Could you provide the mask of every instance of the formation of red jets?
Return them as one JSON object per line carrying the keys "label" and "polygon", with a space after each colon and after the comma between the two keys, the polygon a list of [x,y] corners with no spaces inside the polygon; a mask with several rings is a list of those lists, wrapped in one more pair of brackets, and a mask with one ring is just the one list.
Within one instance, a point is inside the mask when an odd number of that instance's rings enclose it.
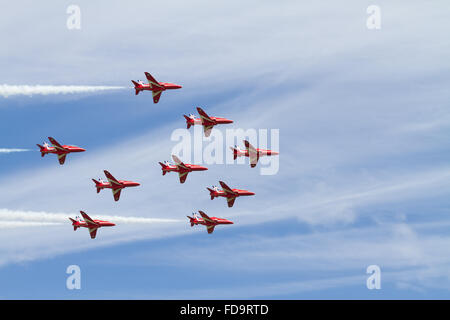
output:
{"label": "formation of red jets", "polygon": [[[209,137],[214,126],[221,124],[230,124],[234,121],[225,118],[209,116],[203,109],[197,106],[198,118],[193,115],[183,115],[186,120],[187,129],[195,125],[202,125],[205,137]],[[182,86],[172,83],[158,82],[147,72],[145,72],[148,83],[141,81],[133,81],[136,96],[142,91],[152,91],[153,103],[158,103],[163,91],[182,88]],[[112,190],[113,196],[115,201],[119,201],[122,189],[129,187],[135,187],[141,185],[136,182],[116,179],[109,171],[103,170],[108,181],[92,179],[98,194],[104,188]],[[60,165],[65,164],[66,156],[70,153],[84,152],[86,150],[80,147],[72,145],[62,145],[53,138],[48,136],[50,144],[44,142],[43,145],[37,144],[43,157],[47,154],[51,153],[57,155]],[[177,172],[179,176],[179,181],[183,184],[190,172],[209,170],[205,166],[183,163],[176,155],[172,155],[174,165],[167,162],[160,162],[163,176],[168,172]],[[207,189],[210,193],[211,200],[217,197],[225,197],[229,208],[233,207],[235,200],[241,196],[251,196],[256,194],[247,190],[230,188],[224,181],[218,181],[222,188],[221,190],[216,186]],[[234,161],[238,157],[249,157],[251,168],[255,167],[260,157],[278,155],[278,152],[256,148],[244,139],[245,150],[236,146],[232,148]],[[92,239],[96,238],[97,229],[101,227],[115,226],[113,222],[91,219],[85,212],[80,211],[82,218],[76,217],[75,219],[69,218],[75,231],[81,227],[87,228]],[[199,210],[200,218],[195,212],[192,217],[188,216],[191,227],[200,224],[205,226],[209,234],[213,233],[215,226],[221,224],[233,224],[233,222],[226,219],[211,217]]]}

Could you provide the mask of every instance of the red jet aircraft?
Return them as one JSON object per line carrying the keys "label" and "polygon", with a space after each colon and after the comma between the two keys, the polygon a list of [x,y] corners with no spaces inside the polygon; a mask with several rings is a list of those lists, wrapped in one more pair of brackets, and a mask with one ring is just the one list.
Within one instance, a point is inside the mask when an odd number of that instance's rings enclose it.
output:
{"label": "red jet aircraft", "polygon": [[65,161],[67,153],[68,154],[74,152],[83,152],[86,150],[77,146],[65,145],[63,145],[59,144],[54,138],[50,137],[48,137],[49,141],[51,142],[52,146],[51,146],[46,142],[43,143],[43,146],[38,144],[37,145],[40,149],[41,155],[43,158],[46,154],[50,153],[57,154],[60,165],[63,165]]}
{"label": "red jet aircraft", "polygon": [[94,179],[92,179],[94,182],[97,189],[97,193],[99,193],[101,189],[108,188],[112,189],[113,196],[115,201],[119,201],[121,190],[124,189],[122,188],[139,186],[140,184],[136,182],[130,181],[118,180],[111,175],[107,170],[104,170],[105,176],[107,177],[108,181],[104,181],[100,178],[98,181]]}
{"label": "red jet aircraft", "polygon": [[206,226],[208,234],[209,234],[213,233],[215,226],[221,224],[233,224],[233,222],[225,219],[214,217],[210,217],[203,212],[204,211],[199,211],[201,218],[196,215],[198,214],[194,213],[193,212],[193,217],[187,216],[189,218],[191,226],[192,227],[199,224],[204,225]]}
{"label": "red jet aircraft", "polygon": [[135,81],[131,80],[134,85],[135,91],[136,89],[135,94],[138,95],[140,91],[152,91],[153,98],[154,104],[158,103],[159,100],[163,91],[170,89],[177,89],[182,88],[182,86],[175,84],[171,83],[159,82],[154,79],[148,72],[145,72],[148,82],[148,84],[146,84],[142,81],[141,80]]}
{"label": "red jet aircraft", "polygon": [[211,199],[212,200],[216,197],[223,197],[227,198],[228,207],[233,207],[236,198],[240,196],[251,196],[256,194],[247,190],[237,189],[232,189],[227,186],[223,181],[219,181],[220,185],[222,186],[223,190],[220,190],[217,186],[213,186],[211,190],[211,188],[206,188],[208,189],[210,193]]}
{"label": "red jet aircraft", "polygon": [[161,165],[162,169],[162,174],[164,175],[168,172],[175,171],[173,172],[178,172],[179,174],[180,183],[184,183],[187,177],[188,173],[189,173],[193,171],[201,171],[208,170],[208,168],[199,165],[189,164],[184,164],[177,156],[173,155],[172,156],[173,160],[175,163],[175,165],[172,165],[166,161],[164,163],[160,162],[158,163]]}
{"label": "red jet aircraft", "polygon": [[91,219],[85,212],[81,211],[80,212],[81,214],[84,220],[84,221],[77,217],[75,219],[69,218],[72,222],[72,226],[74,227],[74,232],[78,228],[83,227],[88,228],[90,235],[92,239],[95,239],[97,231],[98,228],[103,227],[115,226],[115,224],[108,221],[96,220]]}
{"label": "red jet aircraft", "polygon": [[241,150],[238,146],[232,147],[230,147],[234,154],[233,159],[234,157],[234,161],[237,157],[245,156],[250,158],[250,165],[252,168],[256,166],[258,161],[261,156],[268,156],[279,155],[279,152],[268,150],[256,148],[252,145],[246,140],[244,140],[244,143],[246,148],[245,150]]}
{"label": "red jet aircraft", "polygon": [[211,117],[206,114],[206,112],[199,107],[197,107],[197,110],[200,116],[200,118],[195,118],[195,116],[191,114],[188,116],[184,115],[185,119],[186,119],[187,129],[194,125],[203,125],[203,126],[205,137],[209,137],[213,127],[216,125],[221,124],[228,124],[233,123],[233,120],[225,119],[227,118],[215,117]]}

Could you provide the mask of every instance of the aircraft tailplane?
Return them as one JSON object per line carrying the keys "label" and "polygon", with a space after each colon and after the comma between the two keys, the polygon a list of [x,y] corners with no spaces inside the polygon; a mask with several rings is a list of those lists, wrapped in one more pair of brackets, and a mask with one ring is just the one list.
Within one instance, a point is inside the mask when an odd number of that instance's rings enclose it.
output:
{"label": "aircraft tailplane", "polygon": [[210,192],[211,200],[215,199],[214,198],[214,190],[211,189],[207,187],[207,190]]}
{"label": "aircraft tailplane", "polygon": [[186,120],[187,128],[188,130],[191,126],[190,119],[188,116],[184,115],[183,115]]}
{"label": "aircraft tailplane", "polygon": [[40,148],[41,156],[42,157],[46,156],[45,155],[44,149],[45,151],[45,149],[46,148],[41,145],[37,144],[37,146]]}
{"label": "aircraft tailplane", "polygon": [[97,192],[98,193],[99,193],[101,189],[100,187],[101,183],[98,181],[94,179],[91,180],[96,184]]}
{"label": "aircraft tailplane", "polygon": [[71,221],[75,232],[79,226],[76,225],[76,221],[74,219],[70,218],[69,218]]}
{"label": "aircraft tailplane", "polygon": [[[166,168],[167,167],[164,163],[160,162],[158,163],[161,165],[162,169]],[[162,170],[162,175],[164,176],[167,172],[168,171]]]}
{"label": "aircraft tailplane", "polygon": [[238,153],[236,148],[230,147],[230,148],[233,152],[233,160],[236,160],[237,159],[237,155]]}
{"label": "aircraft tailplane", "polygon": [[135,90],[135,95],[138,95],[140,91],[139,86],[140,88],[140,84],[136,82],[133,80],[130,81],[133,83]]}

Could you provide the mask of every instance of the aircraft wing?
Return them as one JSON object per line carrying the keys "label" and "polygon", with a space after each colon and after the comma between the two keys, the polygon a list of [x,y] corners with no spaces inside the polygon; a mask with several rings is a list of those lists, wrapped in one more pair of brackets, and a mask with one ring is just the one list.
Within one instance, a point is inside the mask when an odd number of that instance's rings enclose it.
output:
{"label": "aircraft wing", "polygon": [[246,149],[250,152],[254,152],[256,153],[257,151],[255,147],[246,140],[244,140],[244,144]]}
{"label": "aircraft wing", "polygon": [[215,226],[216,225],[209,225],[207,226],[206,226],[208,234],[209,234],[213,233]]}
{"label": "aircraft wing", "polygon": [[67,154],[60,154],[62,155],[58,155],[58,159],[61,166],[62,165],[65,163],[66,155]]}
{"label": "aircraft wing", "polygon": [[155,104],[158,103],[162,93],[162,90],[158,90],[160,91],[152,91],[153,99],[153,100]]}
{"label": "aircraft wing", "polygon": [[189,169],[176,155],[172,155],[172,158],[173,160],[177,166],[178,167],[186,170],[190,170]]}
{"label": "aircraft wing", "polygon": [[156,79],[154,79],[152,75],[151,75],[147,72],[145,72],[145,74],[149,84],[150,84],[152,88],[153,86],[157,87],[162,88],[162,87]]}
{"label": "aircraft wing", "polygon": [[204,221],[211,222],[209,223],[214,223],[214,221],[205,213],[204,212],[199,210],[199,212]]}
{"label": "aircraft wing", "polygon": [[88,229],[91,237],[91,239],[95,239],[98,228],[99,227],[92,227],[94,228],[90,228]]}
{"label": "aircraft wing", "polygon": [[259,159],[259,158],[258,154],[254,154],[253,157],[251,153],[249,157],[250,161],[250,165],[252,168],[256,166]]}
{"label": "aircraft wing", "polygon": [[249,156],[251,168],[256,166],[259,159],[259,157],[257,149],[246,140],[244,140],[244,143],[247,150]]}
{"label": "aircraft wing", "polygon": [[90,228],[91,227],[98,227],[98,224],[85,213],[86,212],[80,211],[81,214],[83,218]]}
{"label": "aircraft wing", "polygon": [[230,197],[232,198],[227,198],[228,207],[233,207],[236,197]]}
{"label": "aircraft wing", "polygon": [[111,183],[111,185],[121,186],[122,184],[113,176],[106,170],[104,170],[105,175],[110,183]]}
{"label": "aircraft wing", "polygon": [[204,133],[205,137],[209,137],[213,128],[214,125],[207,125],[203,124]]}
{"label": "aircraft wing", "polygon": [[188,172],[186,171],[182,172],[179,172],[179,175],[180,183],[184,183],[186,181],[188,174]]}
{"label": "aircraft wing", "polygon": [[212,118],[208,116],[204,110],[199,107],[197,107],[197,110],[199,114],[203,124],[205,125],[210,124],[215,124],[216,122]]}
{"label": "aircraft wing", "polygon": [[48,137],[49,140],[53,147],[55,147],[55,148],[63,151],[67,151],[67,149],[66,149],[53,138],[52,137]]}
{"label": "aircraft wing", "polygon": [[115,201],[118,201],[120,198],[121,190],[123,189],[112,189],[112,191],[114,198]]}
{"label": "aircraft wing", "polygon": [[237,193],[232,190],[229,186],[222,181],[219,181],[219,182],[223,189],[223,191],[230,195],[236,195]]}

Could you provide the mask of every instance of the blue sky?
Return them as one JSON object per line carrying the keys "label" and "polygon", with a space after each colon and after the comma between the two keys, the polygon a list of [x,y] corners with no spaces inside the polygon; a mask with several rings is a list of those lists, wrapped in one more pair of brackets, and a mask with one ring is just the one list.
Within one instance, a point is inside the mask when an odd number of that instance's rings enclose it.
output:
{"label": "blue sky", "polygon": [[[448,299],[450,283],[450,180],[449,149],[450,113],[448,109],[450,76],[447,1],[372,2],[351,0],[344,5],[331,1],[319,4],[288,0],[280,4],[258,1],[214,3],[204,1],[159,3],[143,2],[129,6],[120,1],[40,3],[21,1],[4,5],[0,21],[4,50],[0,52],[1,84],[125,86],[123,90],[97,93],[0,97],[0,148],[26,148],[34,151],[0,154],[0,297],[6,299],[244,299],[248,298],[281,299]],[[190,175],[183,186],[173,173],[162,177],[158,161],[170,160],[173,130],[186,127],[182,114],[194,113],[197,105],[211,114],[235,120],[229,128],[280,129],[280,169],[276,175],[264,176],[244,165],[208,165],[209,171]],[[150,94],[134,95],[130,79],[144,79],[144,70],[152,73],[157,80],[182,84],[183,89],[164,93],[158,105],[152,104]],[[93,217],[120,217],[117,227],[101,229],[93,242],[85,229],[74,232],[65,217],[74,215],[83,209]],[[118,204],[106,190],[97,195],[90,179],[99,177],[106,168],[118,178],[141,182],[141,187],[124,191]],[[52,135],[62,143],[86,147],[87,153],[69,155],[64,167],[52,156],[41,158],[35,145]],[[205,188],[220,181],[256,192],[255,196],[237,200],[230,210],[223,199],[210,200]],[[235,221],[233,226],[219,226],[211,236],[201,226],[191,229],[185,216],[196,210]],[[81,267],[82,290],[66,289],[66,268],[73,263]],[[366,267],[373,264],[381,266],[381,290],[366,289]],[[81,30],[66,29],[66,9],[69,4],[81,6]],[[366,8],[374,3],[381,8],[381,30],[366,29]],[[134,218],[146,218],[145,223],[131,223]]]}

